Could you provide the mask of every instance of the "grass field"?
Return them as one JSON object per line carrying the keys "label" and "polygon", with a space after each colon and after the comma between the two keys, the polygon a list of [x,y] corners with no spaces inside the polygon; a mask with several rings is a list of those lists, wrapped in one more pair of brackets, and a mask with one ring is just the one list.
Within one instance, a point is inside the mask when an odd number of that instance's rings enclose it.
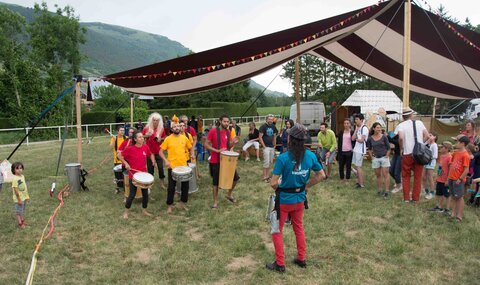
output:
{"label": "grass field", "polygon": [[[65,205],[57,217],[56,230],[51,239],[47,240],[41,249],[34,279],[34,284],[479,284],[477,273],[480,266],[480,222],[478,209],[466,207],[464,222],[454,223],[443,215],[429,212],[434,202],[423,200],[416,205],[403,205],[400,193],[387,200],[377,197],[373,184],[372,172],[367,162],[368,184],[365,190],[354,190],[352,186],[340,183],[336,175],[313,188],[309,199],[310,209],[305,212],[304,222],[307,239],[307,269],[296,268],[291,261],[296,252],[294,235],[290,226],[286,226],[284,231],[287,265],[287,273],[279,274],[266,270],[263,265],[274,260],[273,246],[269,233],[271,228],[264,220],[268,197],[273,192],[261,179],[261,163],[254,161],[239,161],[238,168],[241,178],[235,192],[238,202],[234,206],[221,196],[219,210],[211,210],[211,181],[208,175],[208,163],[198,163],[201,175],[200,191],[190,196],[188,213],[176,209],[172,215],[166,215],[166,192],[160,189],[157,180],[152,191],[153,200],[148,207],[154,217],[141,216],[141,201],[134,202],[128,222],[122,219],[123,207],[121,195],[114,194],[112,163],[110,161],[96,172],[88,176],[87,184],[91,192],[73,193],[65,199]],[[19,231],[15,223],[10,185],[5,185],[0,197],[0,257],[0,284],[20,284],[25,282],[35,245],[50,215],[58,204],[57,200],[49,197],[48,191],[54,175],[59,147],[58,142],[21,148],[11,161],[22,160],[25,165],[25,173],[31,198],[26,214],[27,228]],[[95,138],[93,144],[83,145],[84,165],[88,170],[98,164],[109,153],[106,138]],[[75,142],[69,141],[66,146],[61,165],[76,161]],[[6,157],[12,149],[0,148],[0,157]],[[67,181],[62,177],[57,182],[61,185]]]}
{"label": "grass field", "polygon": [[283,107],[265,107],[257,108],[257,112],[262,116],[263,115],[273,114],[276,115],[280,115],[284,114],[285,117],[289,117],[290,113],[290,106],[287,106]]}

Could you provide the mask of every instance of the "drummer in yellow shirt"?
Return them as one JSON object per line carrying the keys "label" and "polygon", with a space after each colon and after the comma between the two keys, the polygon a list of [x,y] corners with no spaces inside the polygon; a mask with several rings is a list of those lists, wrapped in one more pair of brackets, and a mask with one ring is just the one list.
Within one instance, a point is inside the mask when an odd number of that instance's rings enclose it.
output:
{"label": "drummer in yellow shirt", "polygon": [[[187,136],[181,134],[181,128],[178,123],[172,122],[171,129],[173,133],[165,139],[161,145],[159,154],[165,163],[165,165],[168,169],[168,189],[166,205],[167,203],[167,213],[172,213],[173,209],[173,203],[176,185],[176,181],[172,178],[172,170],[176,167],[183,166],[187,166],[187,162],[188,158],[185,154],[187,151],[190,155],[190,159],[194,159],[194,150],[192,144]],[[186,210],[186,203],[188,202],[189,182],[187,181],[183,181],[181,187],[181,201],[178,208]],[[165,156],[164,151],[167,151],[168,159]]]}

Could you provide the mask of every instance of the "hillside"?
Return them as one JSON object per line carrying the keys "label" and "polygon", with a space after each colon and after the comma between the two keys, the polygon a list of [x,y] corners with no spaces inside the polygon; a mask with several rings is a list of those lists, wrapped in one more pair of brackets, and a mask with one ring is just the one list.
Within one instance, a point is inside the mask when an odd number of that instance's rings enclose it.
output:
{"label": "hillside", "polygon": [[[112,25],[101,23],[83,23],[82,21],[81,26],[87,28],[86,39],[86,43],[81,46],[81,51],[85,57],[81,67],[82,73],[87,76],[95,76],[104,75],[153,63],[189,54],[191,51],[178,42],[171,40],[166,37],[119,26]],[[0,5],[5,6],[9,9],[18,13],[25,17],[27,22],[31,22],[35,16],[33,8],[29,8],[17,5],[8,4],[0,2]]]}
{"label": "hillside", "polygon": [[123,27],[99,23],[81,23],[81,25],[87,29],[86,42],[81,48],[82,53],[88,57],[81,66],[85,74],[100,75],[104,75],[153,63],[189,54],[191,51],[178,42],[170,40],[166,37]]}
{"label": "hillside", "polygon": [[[264,96],[275,97],[284,97],[289,96],[286,94],[281,92],[269,90],[267,89],[264,94],[266,95]],[[258,83],[252,80],[250,80],[250,87],[258,90],[262,91],[266,88],[265,87]]]}
{"label": "hillside", "polygon": [[[81,65],[81,73],[85,76],[100,76],[159,62],[191,53],[193,52],[178,42],[162,36],[124,27],[96,22],[89,23],[81,22],[81,26],[86,28],[86,43],[80,47],[82,53],[85,57]],[[9,9],[18,13],[25,17],[27,22],[32,22],[35,16],[34,9],[17,5],[4,3],[0,2],[0,6],[5,6]],[[264,94],[269,97],[286,97],[284,93],[268,90]],[[250,79],[250,87],[262,91],[265,87]]]}

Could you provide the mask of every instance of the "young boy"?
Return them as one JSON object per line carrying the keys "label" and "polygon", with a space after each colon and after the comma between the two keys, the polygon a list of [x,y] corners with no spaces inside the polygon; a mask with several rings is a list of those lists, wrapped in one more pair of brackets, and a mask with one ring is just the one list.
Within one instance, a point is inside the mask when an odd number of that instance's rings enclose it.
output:
{"label": "young boy", "polygon": [[445,141],[440,145],[439,152],[440,155],[438,159],[439,165],[437,173],[436,185],[436,189],[437,205],[430,211],[439,212],[449,212],[449,198],[450,194],[448,188],[446,184],[448,182],[449,166],[453,157],[450,153],[452,150],[452,145],[449,141]]}
{"label": "young boy", "polygon": [[437,143],[438,135],[434,132],[430,132],[428,141],[426,142],[432,152],[432,158],[431,162],[424,166],[423,184],[425,189],[425,197],[428,201],[434,197],[434,193],[433,189],[434,185],[433,173],[435,168],[438,156],[438,148]]}
{"label": "young boy", "polygon": [[470,161],[470,156],[466,150],[466,147],[470,142],[467,136],[459,135],[455,144],[456,152],[453,153],[451,165],[449,172],[448,178],[449,188],[451,192],[453,201],[453,205],[451,214],[451,218],[453,218],[458,222],[462,221],[463,217],[464,199],[463,201],[464,191],[464,187],[469,169]]}

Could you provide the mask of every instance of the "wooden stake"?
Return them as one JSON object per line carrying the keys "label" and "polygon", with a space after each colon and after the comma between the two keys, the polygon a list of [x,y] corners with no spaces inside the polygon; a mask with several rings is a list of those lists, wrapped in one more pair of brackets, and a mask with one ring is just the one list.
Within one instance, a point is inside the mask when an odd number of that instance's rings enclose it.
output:
{"label": "wooden stake", "polygon": [[403,66],[403,107],[409,107],[409,97],[410,85],[409,87],[410,79],[410,51],[411,29],[411,0],[406,0],[404,10],[405,10],[404,17],[405,17],[404,22],[404,43]]}
{"label": "wooden stake", "polygon": [[82,165],[82,137],[81,118],[81,101],[80,94],[81,96],[80,90],[80,86],[81,82],[77,82],[75,91],[76,95],[76,120],[77,140],[77,159],[79,164]]}
{"label": "wooden stake", "polygon": [[296,121],[297,123],[301,123],[300,105],[300,101],[299,82],[299,60],[297,56],[295,59],[295,81],[296,87],[295,91],[296,97],[296,115],[297,113]]}

